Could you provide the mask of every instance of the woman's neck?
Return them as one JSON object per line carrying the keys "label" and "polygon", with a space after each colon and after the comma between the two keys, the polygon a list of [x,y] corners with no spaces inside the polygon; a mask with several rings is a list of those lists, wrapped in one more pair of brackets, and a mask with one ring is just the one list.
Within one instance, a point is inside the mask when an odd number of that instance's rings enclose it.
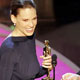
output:
{"label": "woman's neck", "polygon": [[15,28],[12,32],[12,36],[19,37],[21,36],[25,36],[22,32],[15,27]]}

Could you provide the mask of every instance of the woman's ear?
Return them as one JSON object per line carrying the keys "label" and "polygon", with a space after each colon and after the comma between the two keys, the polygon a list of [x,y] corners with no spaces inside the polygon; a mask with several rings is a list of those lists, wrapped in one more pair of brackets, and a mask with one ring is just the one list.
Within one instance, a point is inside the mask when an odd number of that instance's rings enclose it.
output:
{"label": "woman's ear", "polygon": [[16,23],[16,16],[15,16],[11,14],[10,18],[11,16],[11,20],[15,25]]}

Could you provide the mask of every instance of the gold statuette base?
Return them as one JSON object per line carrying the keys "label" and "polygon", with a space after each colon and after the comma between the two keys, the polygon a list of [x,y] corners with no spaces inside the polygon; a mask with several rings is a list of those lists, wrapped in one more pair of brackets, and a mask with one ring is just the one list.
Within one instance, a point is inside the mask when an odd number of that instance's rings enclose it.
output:
{"label": "gold statuette base", "polygon": [[41,80],[54,80],[52,78],[48,77],[45,78]]}

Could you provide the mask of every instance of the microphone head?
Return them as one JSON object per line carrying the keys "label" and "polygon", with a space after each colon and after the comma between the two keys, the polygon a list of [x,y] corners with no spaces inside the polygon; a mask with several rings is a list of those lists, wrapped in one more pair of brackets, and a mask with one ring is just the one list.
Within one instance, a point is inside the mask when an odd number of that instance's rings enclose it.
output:
{"label": "microphone head", "polygon": [[56,61],[57,57],[57,55],[55,54],[52,55],[52,60],[55,61]]}
{"label": "microphone head", "polygon": [[57,62],[57,56],[58,55],[54,54],[52,56],[52,62],[53,66],[56,66]]}

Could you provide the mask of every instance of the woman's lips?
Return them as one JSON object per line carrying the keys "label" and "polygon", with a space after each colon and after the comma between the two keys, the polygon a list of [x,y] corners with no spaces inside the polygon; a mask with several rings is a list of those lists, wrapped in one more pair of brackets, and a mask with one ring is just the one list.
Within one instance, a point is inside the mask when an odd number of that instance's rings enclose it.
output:
{"label": "woman's lips", "polygon": [[34,30],[34,28],[27,28],[26,31],[29,32],[33,32]]}

